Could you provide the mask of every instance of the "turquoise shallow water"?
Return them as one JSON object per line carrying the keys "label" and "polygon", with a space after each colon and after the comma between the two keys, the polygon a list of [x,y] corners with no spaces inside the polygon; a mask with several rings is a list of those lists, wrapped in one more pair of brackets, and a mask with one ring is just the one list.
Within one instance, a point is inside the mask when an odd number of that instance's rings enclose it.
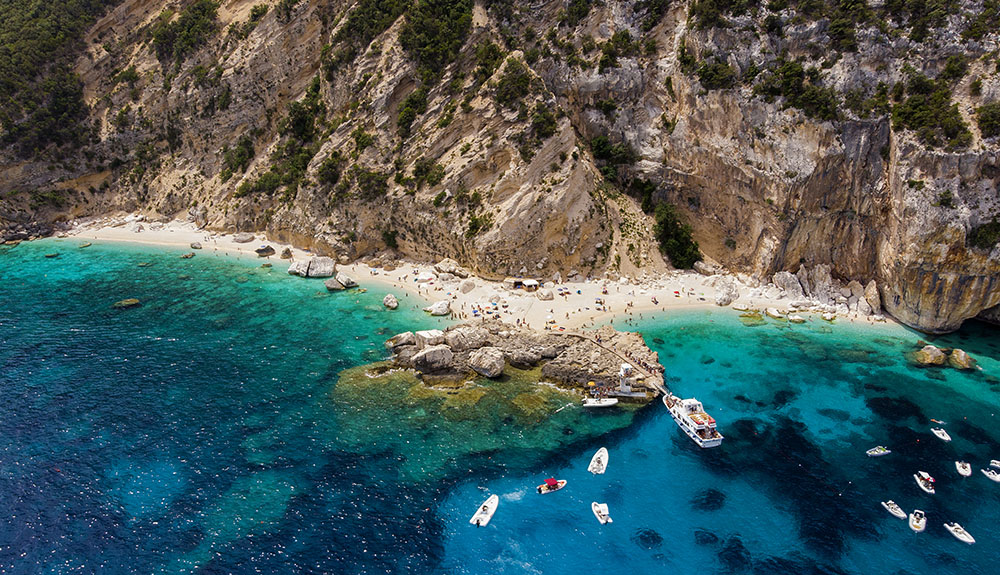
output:
{"label": "turquoise shallow water", "polygon": [[[395,313],[381,308],[382,292],[326,294],[322,284],[259,268],[260,261],[199,255],[182,261],[177,251],[100,243],[81,251],[74,240],[47,240],[0,251],[0,550],[0,573],[575,573],[596,568],[639,573],[931,573],[988,572],[1000,550],[1000,488],[977,470],[1000,455],[1000,340],[995,329],[976,325],[934,343],[961,347],[980,361],[982,372],[915,369],[902,357],[922,336],[900,328],[824,324],[743,326],[732,311],[699,311],[644,320],[638,327],[665,361],[670,384],[679,394],[703,399],[728,438],[721,449],[701,451],[679,432],[661,405],[649,406],[628,427],[624,414],[588,414],[571,407],[542,422],[507,409],[486,391],[480,403],[399,401],[406,382],[367,388],[339,378],[345,369],[385,357],[381,342],[394,332],[440,325],[406,301]],[[885,497],[928,512],[928,530],[919,536],[880,508]],[[490,526],[476,530],[467,519],[489,493],[501,494],[500,508]],[[592,452],[603,444],[611,451],[608,473],[594,477],[584,470]],[[953,539],[940,524],[957,519],[979,540],[970,548]],[[570,480],[566,490],[545,497],[532,488],[549,474]],[[924,495],[909,476],[920,468],[939,478],[937,495]],[[601,527],[588,509],[592,500],[608,502],[615,523]],[[944,420],[955,441],[947,445],[930,435],[931,417]],[[896,451],[886,458],[868,459],[863,450],[882,442]],[[953,468],[958,457],[974,463],[974,476],[963,480]],[[130,296],[144,301],[139,309],[113,310],[110,304]],[[520,393],[515,381],[500,393]]]}

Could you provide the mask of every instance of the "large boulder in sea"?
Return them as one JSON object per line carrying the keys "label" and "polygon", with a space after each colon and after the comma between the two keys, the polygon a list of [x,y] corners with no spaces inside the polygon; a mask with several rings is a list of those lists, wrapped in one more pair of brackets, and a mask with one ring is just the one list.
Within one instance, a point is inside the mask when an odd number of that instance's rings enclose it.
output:
{"label": "large boulder in sea", "polygon": [[308,266],[307,277],[317,278],[324,277],[333,277],[336,271],[336,266],[335,262],[332,258],[323,256],[310,258]]}
{"label": "large boulder in sea", "polygon": [[955,348],[948,357],[948,364],[957,369],[964,370],[974,369],[977,361],[972,358],[963,350]]}
{"label": "large boulder in sea", "polygon": [[383,303],[384,307],[389,308],[387,309],[393,310],[397,309],[399,304],[397,298],[392,294],[388,294],[383,298]]}
{"label": "large boulder in sea", "polygon": [[416,335],[412,332],[404,332],[387,339],[384,346],[391,351],[396,352],[400,348],[408,346],[415,346],[417,343]]}
{"label": "large boulder in sea", "polygon": [[235,243],[249,243],[255,241],[255,236],[250,233],[242,232],[234,234],[232,238]]}
{"label": "large boulder in sea", "polygon": [[302,277],[306,277],[308,270],[308,261],[297,261],[290,264],[288,270],[288,274],[292,275],[296,275]]}
{"label": "large boulder in sea", "polygon": [[498,377],[502,372],[505,365],[505,360],[503,352],[499,348],[493,347],[483,347],[471,353],[468,361],[469,367],[481,375],[490,378]]}
{"label": "large boulder in sea", "polygon": [[942,350],[932,345],[926,345],[921,349],[913,354],[913,360],[920,365],[929,366],[937,366],[944,365],[947,358],[946,357]]}
{"label": "large boulder in sea", "polygon": [[450,314],[450,302],[447,300],[441,300],[423,309],[425,312],[429,312],[433,316],[444,316]]}
{"label": "large boulder in sea", "polygon": [[342,272],[338,272],[335,277],[338,282],[348,289],[358,287],[358,284],[353,278]]}
{"label": "large boulder in sea", "polygon": [[338,279],[334,278],[330,278],[324,281],[325,288],[329,291],[340,291],[345,289],[345,287]]}
{"label": "large boulder in sea", "polygon": [[443,344],[445,341],[445,334],[440,330],[435,329],[431,330],[423,330],[415,333],[416,341],[416,345],[421,348]]}
{"label": "large boulder in sea", "polygon": [[454,360],[454,355],[451,349],[445,345],[434,345],[423,349],[412,357],[412,361],[415,368],[424,373],[430,373],[442,371],[450,369]]}
{"label": "large boulder in sea", "polygon": [[445,342],[453,351],[458,352],[481,348],[487,343],[489,334],[485,329],[467,326],[463,326],[448,330],[444,335]]}
{"label": "large boulder in sea", "polygon": [[739,293],[734,280],[730,277],[722,277],[716,284],[716,296],[715,303],[719,306],[727,306],[739,298]]}

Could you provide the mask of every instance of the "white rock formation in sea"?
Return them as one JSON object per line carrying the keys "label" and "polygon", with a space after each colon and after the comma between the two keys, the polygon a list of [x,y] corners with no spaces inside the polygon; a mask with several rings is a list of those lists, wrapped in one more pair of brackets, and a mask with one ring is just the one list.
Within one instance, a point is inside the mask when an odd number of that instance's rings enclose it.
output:
{"label": "white rock formation in sea", "polygon": [[469,367],[481,375],[491,378],[499,376],[502,372],[505,365],[504,353],[499,348],[493,347],[483,347],[472,353],[469,358]]}
{"label": "white rock formation in sea", "polygon": [[454,359],[454,355],[451,349],[445,345],[433,345],[423,349],[414,355],[412,359],[414,366],[421,371],[427,372],[431,372],[444,370],[450,367]]}
{"label": "white rock formation in sea", "polygon": [[293,275],[297,275],[302,277],[306,277],[308,270],[308,261],[297,261],[290,264],[288,270],[288,274]]}
{"label": "white rock formation in sea", "polygon": [[417,338],[413,332],[403,332],[392,337],[385,342],[385,347],[390,350],[395,352],[398,348],[417,344]]}
{"label": "white rock formation in sea", "polygon": [[965,370],[974,369],[976,365],[976,361],[967,354],[964,350],[955,347],[948,358],[949,365],[957,369]]}
{"label": "white rock formation in sea", "polygon": [[776,319],[784,319],[785,317],[777,308],[769,307],[765,309],[765,314],[769,317]]}
{"label": "white rock formation in sea", "polygon": [[309,277],[313,278],[326,277],[332,277],[336,270],[336,264],[332,258],[323,256],[317,256],[305,261],[301,261],[293,262],[288,269],[289,275],[298,275],[302,277]]}
{"label": "white rock formation in sea", "polygon": [[345,289],[345,286],[341,282],[334,278],[330,278],[324,281],[325,288],[329,291],[340,291]]}
{"label": "white rock formation in sea", "polygon": [[433,329],[435,330],[423,330],[415,333],[416,345],[420,348],[436,345],[443,344],[445,340],[444,331]]}
{"label": "white rock formation in sea", "polygon": [[358,287],[358,283],[354,279],[343,272],[338,272],[335,277],[337,281],[343,285],[347,289]]}
{"label": "white rock formation in sea", "polygon": [[395,295],[390,293],[385,296],[383,300],[383,305],[387,308],[393,310],[397,309],[399,304],[397,299]]}
{"label": "white rock formation in sea", "polygon": [[423,309],[425,312],[429,312],[433,316],[444,316],[450,314],[450,302],[447,300],[441,300]]}
{"label": "white rock formation in sea", "polygon": [[943,365],[946,360],[946,355],[938,348],[932,345],[927,345],[914,354],[914,360],[921,365]]}

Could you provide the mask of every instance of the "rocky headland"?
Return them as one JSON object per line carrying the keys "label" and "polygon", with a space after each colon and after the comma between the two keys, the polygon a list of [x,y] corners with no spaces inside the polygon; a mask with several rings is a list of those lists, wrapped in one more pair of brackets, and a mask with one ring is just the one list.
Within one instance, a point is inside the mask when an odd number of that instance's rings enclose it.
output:
{"label": "rocky headland", "polygon": [[617,331],[609,326],[585,332],[540,331],[525,327],[512,326],[491,319],[451,326],[446,329],[401,333],[387,340],[386,346],[392,353],[392,367],[413,369],[426,384],[433,385],[443,383],[455,384],[481,377],[492,378],[502,377],[508,365],[519,370],[540,369],[540,382],[583,394],[591,388],[617,394],[620,385],[619,372],[623,363],[632,364],[634,371],[628,382],[633,393],[618,395],[620,402],[645,404],[654,399],[663,387],[662,369],[657,353],[647,347],[640,334]]}

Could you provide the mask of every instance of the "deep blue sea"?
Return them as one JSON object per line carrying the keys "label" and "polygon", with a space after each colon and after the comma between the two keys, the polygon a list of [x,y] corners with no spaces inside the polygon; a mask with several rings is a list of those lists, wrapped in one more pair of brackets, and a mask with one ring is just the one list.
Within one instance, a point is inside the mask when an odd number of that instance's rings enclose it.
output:
{"label": "deep blue sea", "polygon": [[[1000,330],[976,323],[933,343],[967,350],[983,369],[972,372],[911,367],[904,355],[927,337],[898,327],[822,322],[746,326],[731,309],[672,313],[638,323],[648,343],[660,353],[674,391],[703,400],[727,437],[721,449],[700,450],[679,431],[661,405],[591,414],[566,404],[558,392],[532,388],[530,371],[449,394],[432,392],[403,375],[372,379],[358,366],[386,358],[382,341],[398,331],[445,325],[405,297],[398,311],[382,309],[383,291],[327,293],[321,282],[290,277],[281,261],[265,270],[258,259],[221,257],[205,251],[186,261],[182,251],[150,247],[50,239],[0,249],[0,574],[299,573],[659,573],[932,574],[993,572],[1000,550],[1000,487],[978,471],[1000,455]],[[928,531],[917,535],[878,504],[888,498],[928,513]],[[467,520],[490,493],[500,494],[500,506],[489,527],[476,529]],[[591,455],[602,445],[610,451],[608,472],[596,477],[585,471]],[[941,525],[954,519],[978,539],[972,547],[954,540]],[[533,487],[550,475],[570,481],[558,494],[537,495]],[[937,494],[921,493],[910,475],[922,469],[937,477]],[[589,509],[592,500],[608,503],[614,523],[601,527]],[[930,434],[931,418],[942,420],[955,441],[946,444]],[[973,463],[973,477],[961,478],[953,466],[957,458]],[[112,309],[112,303],[131,296],[143,301],[137,309]],[[863,452],[878,443],[895,453],[871,460]]]}

